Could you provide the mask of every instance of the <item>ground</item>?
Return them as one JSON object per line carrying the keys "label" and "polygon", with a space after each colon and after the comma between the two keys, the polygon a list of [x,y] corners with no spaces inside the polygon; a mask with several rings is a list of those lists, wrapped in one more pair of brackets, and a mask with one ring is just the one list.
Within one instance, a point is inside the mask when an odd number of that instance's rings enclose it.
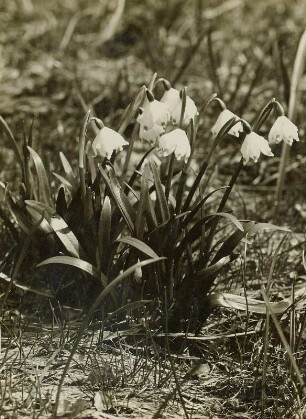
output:
{"label": "ground", "polygon": [[[148,84],[154,72],[181,87],[188,86],[188,93],[199,106],[215,91],[231,110],[252,123],[257,111],[274,97],[287,108],[293,64],[303,25],[303,5],[301,1],[262,1],[240,0],[208,1],[194,0],[150,1],[72,1],[3,0],[0,5],[0,115],[6,120],[20,145],[34,118],[33,146],[49,164],[49,172],[61,173],[58,153],[62,150],[76,168],[80,122],[88,108],[108,125],[117,128],[124,110],[143,84]],[[80,342],[62,386],[57,417],[84,418],[224,418],[305,418],[305,403],[278,333],[272,323],[270,338],[266,339],[266,316],[217,307],[203,326],[200,335],[160,336],[131,314],[118,324],[111,324],[104,330],[98,320],[92,322]],[[305,282],[305,261],[302,254],[305,241],[305,155],[303,106],[300,102],[294,122],[299,126],[300,142],[292,147],[283,194],[277,206],[274,195],[282,145],[275,148],[275,158],[245,168],[234,188],[229,205],[238,218],[274,223],[292,229],[279,248],[284,232],[261,233],[240,249],[242,256],[218,278],[218,289],[243,295],[246,287],[251,297],[260,298],[260,289],[267,284],[271,264],[276,261],[273,276],[273,302],[288,297]],[[0,337],[1,350],[0,385],[1,393],[0,418],[47,418],[51,416],[60,380],[82,318],[77,310],[57,306],[46,298],[12,287],[10,293],[4,280],[0,284],[1,302]],[[305,308],[285,313],[279,320],[286,338],[292,344],[298,366],[305,377]],[[19,193],[21,176],[9,139],[0,128],[0,180],[7,183],[11,191]],[[225,142],[217,153],[212,181],[215,189],[226,185],[240,158],[233,143]],[[208,150],[209,130],[217,116],[215,108],[208,112],[205,123],[199,129],[201,146],[196,161],[201,162]],[[1,225],[1,261],[16,244],[16,239],[4,221]],[[267,370],[263,371],[264,346],[267,342],[269,359]],[[9,216],[3,199],[0,216],[4,220]],[[55,190],[60,185],[55,177],[51,182]],[[122,4],[124,8],[119,20],[115,18]],[[263,390],[263,376],[267,382]]]}

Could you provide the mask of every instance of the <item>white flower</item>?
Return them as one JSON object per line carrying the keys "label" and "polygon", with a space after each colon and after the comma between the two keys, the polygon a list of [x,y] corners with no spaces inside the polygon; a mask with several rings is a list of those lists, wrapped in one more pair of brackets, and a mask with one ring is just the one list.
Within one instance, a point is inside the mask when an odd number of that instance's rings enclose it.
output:
{"label": "white flower", "polygon": [[[167,107],[171,117],[173,124],[179,124],[180,120],[182,105],[182,100],[180,96],[180,91],[174,88],[170,88],[164,92],[162,99],[161,97],[161,102],[165,103]],[[199,114],[196,106],[194,102],[191,98],[187,96],[186,99],[186,105],[183,120],[183,126],[187,126],[192,118],[193,120],[195,116]]]}
{"label": "white flower", "polygon": [[[214,137],[216,137],[222,128],[230,119],[234,117],[238,120],[238,116],[233,113],[227,109],[224,109],[219,115],[215,123],[211,129],[211,131]],[[232,127],[228,133],[234,136],[239,137],[239,133],[244,131],[243,130],[243,126],[241,122],[240,121]]]}
{"label": "white flower", "polygon": [[247,134],[241,147],[241,153],[243,157],[244,164],[248,163],[250,158],[257,162],[261,153],[267,156],[274,156],[269,145],[267,140],[261,136],[252,131],[251,133]]}
{"label": "white flower", "polygon": [[137,121],[140,125],[140,130],[139,135],[141,139],[146,140],[151,142],[155,142],[165,130],[165,127],[170,117],[166,105],[156,100],[151,101],[147,101],[145,105],[142,113],[138,116]]}
{"label": "white flower", "polygon": [[139,137],[143,140],[147,141],[154,144],[160,136],[164,133],[165,129],[164,125],[154,124],[149,130],[147,126],[141,124],[140,127],[139,133]]}
{"label": "white flower", "polygon": [[182,129],[178,128],[167,134],[162,135],[159,140],[159,148],[162,153],[164,157],[168,156],[174,152],[177,160],[181,160],[182,158],[187,162],[191,152],[191,150],[188,138],[185,132]]}
{"label": "white flower", "polygon": [[105,157],[110,158],[114,151],[121,151],[125,145],[128,145],[128,142],[124,140],[122,136],[115,131],[107,127],[103,127],[99,132],[95,138],[92,144],[92,148],[94,153],[94,157]]}
{"label": "white flower", "polygon": [[298,129],[287,117],[283,115],[278,117],[274,123],[269,133],[268,138],[270,143],[275,144],[281,142],[283,139],[287,144],[291,146],[294,140],[299,141],[298,133]]}

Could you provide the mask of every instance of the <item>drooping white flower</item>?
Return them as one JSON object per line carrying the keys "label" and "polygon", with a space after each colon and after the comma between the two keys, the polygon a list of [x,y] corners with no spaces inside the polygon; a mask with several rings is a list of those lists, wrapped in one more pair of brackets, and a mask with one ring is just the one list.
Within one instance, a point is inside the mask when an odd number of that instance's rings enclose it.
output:
{"label": "drooping white flower", "polygon": [[104,158],[105,157],[110,158],[114,151],[122,151],[124,145],[128,145],[128,142],[124,140],[124,139],[120,134],[113,130],[104,126],[98,133],[94,140],[92,144],[92,148],[94,153],[94,157],[100,157]]}
{"label": "drooping white flower", "polygon": [[143,140],[147,141],[154,144],[160,136],[164,133],[165,129],[165,125],[154,124],[150,129],[145,125],[140,124],[139,135],[139,137]]}
{"label": "drooping white flower", "polygon": [[278,117],[271,128],[268,137],[270,143],[275,144],[284,141],[291,146],[294,140],[299,141],[298,133],[298,129],[287,117],[283,115]]}
{"label": "drooping white flower", "polygon": [[164,157],[168,156],[173,153],[174,153],[178,161],[179,160],[184,159],[186,163],[191,153],[190,143],[187,136],[184,130],[177,128],[169,133],[165,134],[160,137],[158,145],[159,149]]}
{"label": "drooping white flower", "polygon": [[151,101],[147,101],[141,114],[137,117],[137,121],[140,125],[140,129],[139,134],[140,138],[147,141],[154,142],[161,136],[170,117],[168,110],[165,104],[155,99]]}
{"label": "drooping white flower", "polygon": [[[239,120],[239,117],[227,109],[224,109],[219,115],[215,123],[211,129],[211,131],[214,137],[216,137],[222,128],[231,118],[235,117],[237,121]],[[238,137],[240,132],[243,132],[243,126],[241,122],[239,121],[233,126],[228,133],[231,135]]]}
{"label": "drooping white flower", "polygon": [[[170,88],[164,92],[164,94],[161,100],[167,107],[170,114],[172,123],[175,124],[179,124],[181,115],[182,107],[182,99],[180,95],[180,91],[174,88]],[[185,128],[189,124],[190,120],[196,118],[194,117],[199,114],[196,106],[193,100],[188,96],[186,98],[186,105],[182,124]]]}
{"label": "drooping white flower", "polygon": [[261,136],[252,131],[251,133],[247,134],[241,147],[241,153],[243,157],[244,164],[248,163],[249,159],[253,159],[255,163],[257,162],[261,153],[267,156],[274,156],[269,145],[267,140]]}

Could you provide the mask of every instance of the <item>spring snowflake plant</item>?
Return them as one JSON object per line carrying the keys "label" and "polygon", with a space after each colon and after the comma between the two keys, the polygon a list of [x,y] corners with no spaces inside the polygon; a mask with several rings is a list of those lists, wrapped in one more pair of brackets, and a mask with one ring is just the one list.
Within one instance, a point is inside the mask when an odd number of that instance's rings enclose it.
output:
{"label": "spring snowflake plant", "polygon": [[[57,191],[51,188],[51,182],[41,158],[31,146],[31,134],[25,139],[21,152],[6,122],[1,118],[2,125],[10,138],[22,171],[22,195],[15,198],[2,182],[6,201],[12,216],[21,229],[20,242],[14,252],[14,265],[9,256],[3,262],[0,278],[15,286],[44,294],[53,301],[66,302],[74,294],[73,303],[83,307],[87,314],[81,333],[97,311],[103,309],[105,321],[127,314],[148,318],[140,327],[162,328],[164,324],[164,311],[166,307],[170,331],[188,330],[193,333],[198,330],[216,305],[220,305],[239,310],[246,310],[246,303],[244,297],[212,291],[218,275],[238,257],[239,244],[261,229],[278,227],[238,219],[226,209],[226,204],[239,173],[250,160],[257,163],[261,154],[272,158],[271,144],[283,140],[290,144],[298,138],[297,129],[284,115],[281,106],[273,99],[261,111],[254,126],[230,112],[222,101],[214,94],[199,110],[185,88],[180,91],[173,88],[167,80],[153,78],[150,89],[143,87],[124,113],[119,129],[107,127],[97,118],[93,118],[87,113],[80,129],[78,174],[72,167],[62,152],[60,157],[65,175],[54,174],[61,184]],[[214,152],[226,135],[231,135],[242,158],[228,186],[207,192],[209,179],[206,172]],[[190,167],[198,149],[197,132],[208,107],[213,103],[221,104],[221,111],[212,129],[212,140],[206,159],[201,162],[196,176]],[[24,259],[29,246],[36,246],[36,259],[41,258],[34,272],[41,274],[44,266],[44,290],[22,283],[22,273],[30,265]],[[269,134],[269,142],[258,133],[273,109],[279,114]],[[139,140],[148,148],[137,164],[133,164],[139,155],[133,151]],[[265,312],[265,302],[253,300],[248,309],[260,313]],[[163,82],[165,91],[160,102],[153,95],[158,82]],[[220,198],[217,210],[212,212],[207,202],[212,195]],[[275,312],[283,312],[288,305],[283,302],[270,304]],[[131,138],[125,136],[127,126],[134,126]],[[86,131],[89,127],[97,131],[95,137]],[[39,252],[44,243],[48,244],[44,254]],[[226,231],[217,228],[227,223]]]}

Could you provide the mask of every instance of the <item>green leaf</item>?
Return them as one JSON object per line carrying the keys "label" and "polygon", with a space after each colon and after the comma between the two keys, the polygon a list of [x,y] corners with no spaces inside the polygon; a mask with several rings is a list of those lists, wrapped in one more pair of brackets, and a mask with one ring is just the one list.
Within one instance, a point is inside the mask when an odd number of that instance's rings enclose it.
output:
{"label": "green leaf", "polygon": [[[99,169],[104,181],[109,189],[114,200],[120,212],[127,224],[129,228],[132,233],[134,232],[134,228],[133,219],[135,219],[135,212],[128,199],[123,193],[120,186],[118,181],[115,179],[115,175],[110,168],[110,173],[111,179],[107,174],[105,170],[99,165]],[[122,197],[124,199],[124,203],[123,201]]]}
{"label": "green leaf", "polygon": [[141,240],[143,237],[144,230],[145,226],[145,220],[144,213],[146,209],[147,205],[148,188],[149,176],[149,169],[147,165],[145,165],[144,168],[141,181],[141,188],[139,202],[138,204],[136,217],[135,224],[135,236]]}
{"label": "green leaf", "polygon": [[127,236],[120,239],[118,239],[115,241],[127,244],[135,248],[148,256],[152,258],[156,258],[160,257],[154,252],[154,250],[142,241],[133,237],[131,237]]}
{"label": "green leaf", "polygon": [[218,274],[219,271],[231,261],[231,260],[230,256],[225,256],[219,260],[215,263],[206,268],[192,274],[187,280],[187,281],[191,280],[202,281],[214,275]]}
{"label": "green leaf", "polygon": [[111,222],[111,205],[110,200],[108,196],[106,196],[102,207],[98,230],[98,244],[100,259],[100,263],[103,268],[107,267],[109,263],[110,242]]}
{"label": "green leaf", "polygon": [[40,214],[45,217],[48,222],[52,228],[54,232],[60,240],[66,249],[71,255],[76,257],[80,257],[80,252],[84,253],[84,252],[79,243],[78,240],[74,234],[70,229],[65,221],[56,213],[54,209],[40,202],[35,201],[31,200],[26,200],[25,203],[35,210]]}
{"label": "green leaf", "polygon": [[56,199],[56,211],[62,218],[66,220],[68,207],[67,204],[67,202],[65,194],[65,189],[63,186],[59,188],[58,193]]}
{"label": "green leaf", "polygon": [[222,258],[231,254],[236,247],[244,238],[253,226],[254,224],[255,223],[251,222],[244,227],[244,231],[238,230],[228,237],[217,252],[212,261],[212,264],[215,263]]}
{"label": "green leaf", "polygon": [[57,214],[56,213],[55,209],[44,203],[34,200],[26,200],[24,201],[27,207],[30,207],[34,209],[42,215],[44,215],[49,222],[50,216]]}
{"label": "green leaf", "polygon": [[136,309],[144,306],[152,302],[152,300],[138,300],[140,301],[135,301],[127,304],[119,308],[113,312],[108,315],[107,320],[109,320],[114,317],[122,313]]}
{"label": "green leaf", "polygon": [[37,227],[40,228],[43,233],[47,235],[52,234],[53,234],[53,229],[43,216],[33,208],[31,207],[27,207],[27,210]]}
{"label": "green leaf", "polygon": [[61,162],[68,180],[74,190],[77,189],[78,185],[77,179],[69,162],[64,154],[64,153],[61,152],[59,153]]}
{"label": "green leaf", "polygon": [[188,214],[184,220],[182,222],[182,226],[186,226],[192,220],[195,215],[200,209],[205,202],[215,193],[218,191],[228,188],[228,186],[224,186],[226,187],[221,187],[215,190],[208,194],[202,199],[198,202],[190,212],[186,212],[186,214]]}
{"label": "green leaf", "polygon": [[21,289],[25,291],[29,291],[48,298],[54,298],[54,296],[52,292],[46,289],[34,287],[32,285],[30,286],[23,284],[15,280],[14,280],[2,272],[0,272],[0,279],[1,279],[7,282],[11,283],[17,288]]}
{"label": "green leaf", "polygon": [[34,162],[38,178],[38,180],[39,196],[41,201],[50,206],[52,206],[52,201],[51,194],[48,177],[43,163],[40,157],[36,151],[30,147],[28,145],[28,149]]}
{"label": "green leaf", "polygon": [[39,267],[44,266],[51,264],[62,264],[71,266],[81,270],[96,278],[100,280],[100,273],[94,266],[87,262],[83,260],[74,257],[68,256],[56,256],[47,259],[40,263],[35,267]]}
{"label": "green leaf", "polygon": [[233,215],[228,213],[222,212],[218,212],[220,213],[216,213],[216,215],[229,219],[240,231],[244,231],[244,228],[240,221]]}
{"label": "green leaf", "polygon": [[73,190],[73,187],[71,183],[66,179],[60,175],[55,172],[52,172],[53,175],[65,186],[70,190]]}
{"label": "green leaf", "polygon": [[216,216],[216,214],[212,214],[204,217],[197,222],[184,237],[178,246],[176,247],[175,251],[175,255],[176,259],[180,258],[187,246],[191,245],[192,243],[200,237],[202,233],[202,229],[203,225]]}
{"label": "green leaf", "polygon": [[[266,302],[247,297],[247,301],[244,296],[239,296],[234,294],[228,293],[212,293],[209,298],[209,300],[213,307],[218,306],[226,307],[227,308],[261,314],[266,314],[267,311]],[[287,299],[282,301],[276,302],[272,302],[269,304],[274,314],[279,314],[284,313],[289,307],[292,303]]]}
{"label": "green leaf", "polygon": [[33,225],[26,215],[20,207],[13,199],[9,191],[6,188],[5,197],[6,201],[10,212],[20,227],[26,235],[30,235],[32,231],[33,227]]}

